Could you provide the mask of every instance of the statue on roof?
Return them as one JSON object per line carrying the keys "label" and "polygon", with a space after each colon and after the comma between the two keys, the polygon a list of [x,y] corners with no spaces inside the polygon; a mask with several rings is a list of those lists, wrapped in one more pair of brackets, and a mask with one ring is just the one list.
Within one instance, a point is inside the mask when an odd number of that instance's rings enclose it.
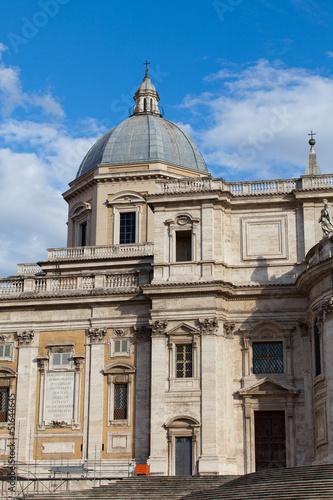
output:
{"label": "statue on roof", "polygon": [[321,209],[321,214],[319,219],[318,222],[322,224],[321,225],[323,233],[323,237],[326,237],[333,236],[333,226],[330,213],[330,204],[329,204],[327,199],[323,199],[324,206],[322,210]]}

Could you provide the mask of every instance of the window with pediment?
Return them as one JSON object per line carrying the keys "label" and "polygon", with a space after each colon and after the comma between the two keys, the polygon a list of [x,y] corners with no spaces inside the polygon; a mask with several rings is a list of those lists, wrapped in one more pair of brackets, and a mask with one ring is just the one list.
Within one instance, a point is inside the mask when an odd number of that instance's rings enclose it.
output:
{"label": "window with pediment", "polygon": [[133,387],[135,368],[132,364],[120,361],[119,362],[115,362],[105,367],[103,374],[107,376],[108,392],[108,401],[107,424],[109,426],[119,425],[128,426],[130,425],[132,417],[132,405]]}
{"label": "window with pediment", "polygon": [[200,331],[189,325],[183,323],[172,329],[166,332],[168,340],[169,356],[169,390],[175,390],[196,389],[199,387],[200,359],[200,344],[199,339],[200,335]]}
{"label": "window with pediment", "polygon": [[85,246],[90,245],[90,227],[91,211],[91,207],[90,203],[86,202],[80,202],[74,206],[70,212],[69,217],[72,224],[72,246]]}
{"label": "window with pediment", "polygon": [[198,241],[197,236],[199,224],[199,220],[194,218],[188,214],[180,214],[174,218],[176,219],[170,219],[165,222],[169,227],[169,234],[170,242],[169,249],[170,253],[169,258],[170,262],[183,262],[194,261],[198,259],[198,247],[197,249]]}
{"label": "window with pediment", "polygon": [[131,244],[140,243],[142,240],[142,219],[146,202],[143,196],[139,193],[132,191],[124,191],[110,197],[107,202],[112,209],[112,244]]}

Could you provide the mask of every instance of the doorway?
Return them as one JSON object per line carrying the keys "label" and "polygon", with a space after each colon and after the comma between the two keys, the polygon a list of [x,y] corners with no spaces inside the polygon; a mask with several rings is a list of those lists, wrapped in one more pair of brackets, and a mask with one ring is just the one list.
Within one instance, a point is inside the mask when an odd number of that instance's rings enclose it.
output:
{"label": "doorway", "polygon": [[285,411],[255,411],[255,445],[256,471],[264,469],[277,468],[286,467],[286,446],[285,423]]}
{"label": "doorway", "polygon": [[176,437],[176,476],[192,476],[192,437]]}

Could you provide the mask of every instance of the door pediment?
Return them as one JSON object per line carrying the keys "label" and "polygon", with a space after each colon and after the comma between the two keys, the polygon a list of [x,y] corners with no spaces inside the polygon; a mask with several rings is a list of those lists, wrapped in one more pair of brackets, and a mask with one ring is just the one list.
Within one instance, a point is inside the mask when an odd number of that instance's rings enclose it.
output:
{"label": "door pediment", "polygon": [[280,395],[281,396],[294,396],[299,394],[299,390],[293,387],[288,385],[272,379],[270,377],[266,377],[240,390],[238,393],[241,397],[252,396]]}

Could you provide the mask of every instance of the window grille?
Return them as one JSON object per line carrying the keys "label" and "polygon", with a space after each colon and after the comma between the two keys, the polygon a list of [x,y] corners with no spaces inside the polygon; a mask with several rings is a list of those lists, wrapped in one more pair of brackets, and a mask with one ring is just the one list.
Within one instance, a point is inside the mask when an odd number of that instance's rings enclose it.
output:
{"label": "window grille", "polygon": [[7,422],[8,408],[8,406],[9,388],[5,387],[6,388],[0,388],[0,422]]}
{"label": "window grille", "polygon": [[52,363],[53,367],[67,367],[71,365],[71,362],[72,356],[70,352],[65,352],[61,353],[53,353],[52,356]]}
{"label": "window grille", "polygon": [[0,345],[0,358],[7,359],[11,359],[12,355],[12,346],[9,344],[2,344],[4,345]]}
{"label": "window grille", "polygon": [[127,419],[127,384],[115,384],[114,387],[114,419],[116,420],[123,419]]}
{"label": "window grille", "polygon": [[192,344],[187,344],[181,345],[179,343],[176,347],[176,374],[177,378],[188,378],[192,377],[193,362],[192,359]]}
{"label": "window grille", "polygon": [[253,342],[253,374],[268,373],[283,373],[283,342]]}
{"label": "window grille", "polygon": [[120,231],[119,244],[126,244],[135,243],[135,232],[136,212],[126,212],[124,213],[120,213]]}

